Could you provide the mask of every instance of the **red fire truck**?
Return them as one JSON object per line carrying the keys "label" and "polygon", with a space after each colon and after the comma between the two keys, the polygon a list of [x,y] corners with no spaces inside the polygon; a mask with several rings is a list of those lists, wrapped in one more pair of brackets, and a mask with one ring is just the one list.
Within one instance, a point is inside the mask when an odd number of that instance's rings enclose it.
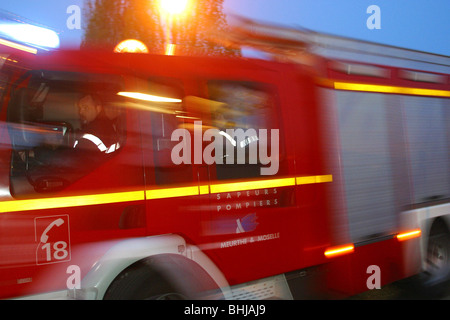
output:
{"label": "red fire truck", "polygon": [[[415,275],[426,288],[446,285],[449,278],[450,196],[450,58],[323,35],[310,34],[311,47],[282,56],[286,61],[239,58],[164,56],[146,54],[79,51],[30,52],[24,47],[2,42],[0,68],[0,296],[6,298],[143,299],[147,298],[170,299],[184,298],[273,299],[335,298],[352,295]],[[114,130],[86,131],[89,120],[81,112],[85,100],[102,110],[98,113]],[[292,42],[276,38],[281,47]]]}

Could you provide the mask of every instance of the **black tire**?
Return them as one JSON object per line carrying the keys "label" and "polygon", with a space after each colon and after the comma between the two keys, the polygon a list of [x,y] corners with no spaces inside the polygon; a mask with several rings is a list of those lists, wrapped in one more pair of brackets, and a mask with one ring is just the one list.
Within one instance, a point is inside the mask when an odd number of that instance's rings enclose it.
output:
{"label": "black tire", "polygon": [[212,279],[201,267],[189,260],[178,255],[170,255],[157,255],[140,261],[127,268],[116,277],[106,292],[104,298],[106,300],[168,300],[201,299],[210,297],[210,293],[214,293],[214,299],[220,291],[216,284]]}

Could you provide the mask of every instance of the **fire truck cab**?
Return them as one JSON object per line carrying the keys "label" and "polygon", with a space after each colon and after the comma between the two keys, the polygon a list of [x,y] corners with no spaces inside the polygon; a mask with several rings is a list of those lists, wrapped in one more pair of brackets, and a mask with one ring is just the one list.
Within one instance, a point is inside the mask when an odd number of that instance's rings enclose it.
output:
{"label": "fire truck cab", "polygon": [[[181,276],[183,287],[191,289],[203,284],[208,291],[271,276],[276,268],[276,274],[326,262],[322,250],[331,243],[326,227],[328,219],[321,193],[332,178],[326,170],[320,154],[320,144],[312,76],[301,72],[298,66],[256,60],[80,52],[54,52],[22,59],[7,55],[1,70],[3,82],[1,136],[2,225],[1,242],[3,298],[35,294],[45,288],[49,291],[66,289],[70,278],[79,298],[81,292],[98,298],[139,297],[122,291],[130,273],[140,284],[144,280],[129,269],[140,273],[147,264],[155,265],[148,277],[158,273]],[[98,117],[115,129],[94,129],[82,115],[83,104],[102,105]],[[220,147],[215,147],[212,136],[218,132],[221,139]],[[284,260],[285,253],[296,252],[294,259]],[[294,152],[303,155],[295,161]],[[76,272],[83,281],[77,284]],[[195,278],[200,285],[191,285]]]}

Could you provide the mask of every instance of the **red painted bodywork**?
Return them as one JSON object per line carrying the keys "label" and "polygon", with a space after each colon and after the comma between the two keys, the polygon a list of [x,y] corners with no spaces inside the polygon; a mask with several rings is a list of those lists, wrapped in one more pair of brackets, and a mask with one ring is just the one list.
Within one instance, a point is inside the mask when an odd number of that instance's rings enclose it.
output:
{"label": "red painted bodywork", "polygon": [[[231,285],[314,266],[330,263],[329,283],[331,288],[352,293],[365,290],[366,264],[378,264],[383,268],[386,282],[404,277],[401,265],[401,245],[394,239],[356,248],[355,253],[338,258],[331,263],[324,255],[324,249],[337,244],[333,238],[332,228],[336,222],[331,209],[329,194],[331,184],[312,184],[255,190],[240,193],[235,192],[211,194],[99,205],[5,213],[0,213],[0,298],[7,298],[35,294],[40,292],[66,289],[67,266],[80,265],[83,277],[98,259],[117,241],[128,238],[172,233],[180,235],[188,242],[201,248],[223,273]],[[308,69],[297,65],[247,59],[234,59],[199,57],[156,56],[141,54],[118,54],[97,52],[67,51],[34,56],[25,64],[34,69],[77,71],[123,75],[127,79],[132,76],[143,77],[169,77],[178,79],[183,83],[186,96],[197,96],[207,98],[206,81],[218,79],[261,82],[269,85],[276,93],[274,110],[280,128],[280,143],[284,153],[278,177],[292,177],[334,174],[328,171],[323,144],[327,133],[322,126],[323,110],[318,92],[317,75]],[[153,164],[151,124],[144,111],[128,109],[127,114],[127,142],[120,154],[62,192],[58,196],[115,192],[117,190],[147,190],[155,187]],[[70,260],[53,264],[36,265],[36,217],[65,216],[70,222]],[[8,201],[13,199],[9,193],[9,165],[11,151],[6,122],[9,92],[7,91],[0,110],[0,201]],[[215,224],[225,217],[237,218],[253,213],[257,215],[257,228],[245,236],[258,238],[262,241],[232,242],[240,238],[239,234],[217,234]],[[132,205],[145,207],[145,224],[126,229],[118,228],[123,209]],[[214,166],[192,164],[192,185],[216,184]],[[329,71],[328,79],[343,79],[355,82],[365,82],[366,78],[346,76]],[[249,208],[231,209],[226,215],[217,209],[240,202],[253,204]],[[374,80],[383,84],[404,85],[403,80]],[[337,191],[341,182],[337,174],[333,183]],[[135,84],[131,81],[124,85],[131,90]],[[13,75],[17,77],[24,69],[17,69]],[[437,88],[429,83],[423,87]]]}

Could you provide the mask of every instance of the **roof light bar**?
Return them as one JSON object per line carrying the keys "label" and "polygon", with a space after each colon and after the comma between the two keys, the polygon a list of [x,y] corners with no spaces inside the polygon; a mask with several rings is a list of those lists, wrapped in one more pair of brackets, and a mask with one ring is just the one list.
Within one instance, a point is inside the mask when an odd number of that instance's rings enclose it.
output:
{"label": "roof light bar", "polygon": [[54,31],[50,29],[41,27],[35,25],[23,23],[8,23],[6,24],[0,24],[0,34],[2,34],[7,38],[16,41],[34,46],[45,48],[57,48],[60,46],[60,42],[59,35]]}

